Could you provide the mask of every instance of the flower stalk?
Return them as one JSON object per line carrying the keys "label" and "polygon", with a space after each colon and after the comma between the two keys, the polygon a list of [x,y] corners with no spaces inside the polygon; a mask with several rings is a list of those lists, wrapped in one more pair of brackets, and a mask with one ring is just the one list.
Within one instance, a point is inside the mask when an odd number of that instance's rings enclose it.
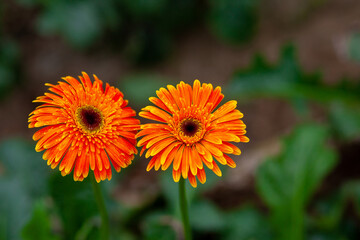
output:
{"label": "flower stalk", "polygon": [[192,239],[191,235],[191,231],[189,221],[188,209],[186,195],[185,181],[184,178],[181,177],[179,181],[179,189],[180,207],[183,225],[185,240],[190,240]]}
{"label": "flower stalk", "polygon": [[100,188],[100,184],[96,182],[96,181],[95,177],[91,177],[92,180],[91,180],[95,197],[98,207],[101,217],[100,240],[109,240],[109,222],[108,215],[105,204],[103,196]]}

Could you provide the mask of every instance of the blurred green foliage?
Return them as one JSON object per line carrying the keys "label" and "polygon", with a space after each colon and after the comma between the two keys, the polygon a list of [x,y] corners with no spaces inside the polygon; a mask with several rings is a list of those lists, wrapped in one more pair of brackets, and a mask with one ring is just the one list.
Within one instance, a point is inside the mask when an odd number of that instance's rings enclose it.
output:
{"label": "blurred green foliage", "polygon": [[0,236],[6,236],[5,239],[20,239],[21,229],[31,216],[33,206],[37,199],[41,198],[46,195],[47,173],[47,167],[41,159],[41,154],[35,152],[32,144],[20,139],[10,139],[0,144],[0,165],[4,172],[0,176],[0,193],[1,197],[0,206],[0,232],[1,230]]}
{"label": "blurred green foliage", "polygon": [[104,27],[103,24],[104,19],[100,19],[99,9],[96,3],[98,1],[48,1],[45,5],[46,10],[39,16],[38,25],[39,31],[44,34],[49,35],[59,34],[75,47],[83,49],[88,47],[94,43],[101,35]]}
{"label": "blurred green foliage", "polygon": [[235,239],[240,240],[247,240],[251,239],[262,240],[267,240],[274,239],[274,235],[271,229],[269,222],[265,216],[253,207],[246,207],[243,209],[238,210],[230,213],[226,215],[226,223],[227,223],[226,227],[223,231],[223,235],[225,240],[231,240]]}
{"label": "blurred green foliage", "polygon": [[176,239],[176,234],[171,225],[171,216],[165,214],[160,212],[152,212],[144,218],[144,223],[143,227],[144,233],[144,238],[142,239],[151,240],[169,240]]}
{"label": "blurred green foliage", "polygon": [[4,38],[2,38],[0,33],[0,99],[3,99],[6,95],[15,85],[18,81],[19,55],[19,51],[17,45],[13,42]]}
{"label": "blurred green foliage", "polygon": [[279,156],[268,159],[259,167],[257,174],[257,184],[260,194],[271,210],[272,218],[271,220],[277,233],[277,239],[289,240],[304,239],[304,220],[306,205],[323,178],[332,170],[335,165],[337,157],[335,152],[324,145],[329,135],[329,130],[320,125],[306,125],[295,129],[293,134],[285,140],[285,144],[283,152]]}
{"label": "blurred green foliage", "polygon": [[357,62],[360,62],[360,32],[355,32],[350,35],[347,45],[347,52],[351,60],[353,60]]}
{"label": "blurred green foliage", "polygon": [[[249,68],[236,71],[226,90],[226,96],[244,101],[262,98],[280,98],[290,103],[299,114],[299,125],[285,138],[281,152],[275,156],[269,156],[256,171],[256,184],[259,196],[269,211],[257,205],[245,204],[229,210],[222,209],[214,202],[203,196],[221,180],[211,172],[207,170],[207,183],[194,189],[187,183],[187,197],[190,204],[190,216],[193,233],[196,239],[285,240],[309,239],[314,240],[350,240],[359,238],[360,196],[360,181],[355,179],[333,187],[331,193],[320,197],[313,196],[337,163],[338,149],[329,146],[329,141],[338,145],[357,139],[360,135],[360,84],[348,79],[341,80],[338,85],[329,86],[325,84],[320,73],[305,73],[298,61],[295,46],[287,45],[282,49],[278,63],[270,64],[262,55],[257,55]],[[41,34],[59,36],[75,48],[85,51],[105,45],[112,49],[123,52],[128,60],[141,66],[158,62],[168,56],[178,36],[185,31],[189,31],[198,24],[204,24],[219,40],[232,44],[241,44],[255,35],[260,1],[244,0],[111,0],[107,1],[87,0],[16,0],[20,4],[37,10],[36,28]],[[71,176],[63,177],[56,171],[50,177],[48,168],[41,158],[41,154],[35,152],[33,144],[21,139],[10,139],[0,143],[0,239],[50,239],[74,239],[78,240],[98,239],[99,218],[91,187],[87,179],[83,182],[74,182]],[[174,239],[179,237],[180,215],[178,205],[178,185],[172,181],[171,171],[165,171],[159,178],[159,191],[155,198],[143,202],[141,206],[125,206],[110,194],[116,183],[116,177],[111,181],[115,184],[101,183],[110,215],[112,239],[137,240]],[[148,98],[156,95],[156,90],[173,82],[153,74],[135,74],[125,77],[119,84],[120,88],[134,105],[144,106],[149,103]],[[0,34],[0,98],[4,98],[9,89],[14,86],[18,78],[19,50],[16,43]],[[353,33],[346,44],[349,58],[355,61],[360,60],[359,33]],[[310,115],[312,103],[318,104],[325,113],[325,125],[315,124]]]}
{"label": "blurred green foliage", "polygon": [[141,74],[137,73],[123,77],[121,82],[120,80],[118,86],[120,90],[126,93],[126,98],[133,104],[140,107],[146,105],[149,101],[149,97],[156,97],[156,91],[162,87],[166,86],[169,82],[168,80],[158,76],[149,74]]}
{"label": "blurred green foliage", "polygon": [[25,240],[54,240],[59,239],[51,233],[51,225],[50,227],[51,222],[45,206],[43,202],[38,202],[34,207],[33,214],[31,218],[27,224],[25,226],[22,231],[22,238]]}
{"label": "blurred green foliage", "polygon": [[206,1],[194,0],[155,0],[151,1],[137,0],[111,0],[107,1],[87,0],[64,1],[58,0],[53,1],[37,0],[17,0],[18,3],[31,8],[41,8],[37,23],[37,28],[40,33],[46,36],[58,35],[73,47],[83,50],[88,50],[99,45],[111,46],[124,52],[127,59],[136,65],[150,65],[162,60],[169,55],[176,39],[180,34],[191,29],[205,21],[214,35],[228,43],[237,44],[247,41],[254,35],[256,29],[258,5],[259,0],[210,0]]}
{"label": "blurred green foliage", "polygon": [[65,239],[73,239],[78,231],[85,222],[91,217],[97,214],[97,207],[94,196],[89,179],[87,179],[82,182],[74,182],[71,175],[67,177],[63,177],[59,174],[57,174],[52,176],[49,183],[49,188],[50,194],[53,199],[59,215],[61,217],[63,225]]}
{"label": "blurred green foliage", "polygon": [[328,112],[330,125],[339,138],[346,140],[354,139],[355,137],[360,136],[360,116],[357,110],[360,109],[360,84],[343,78],[336,86],[329,86],[322,81],[322,77],[320,73],[304,73],[297,59],[295,47],[292,45],[286,45],[282,50],[280,54],[280,59],[276,65],[269,64],[263,56],[257,55],[254,59],[252,64],[248,69],[236,71],[229,85],[225,90],[228,97],[237,99],[241,101],[247,101],[258,98],[281,98],[289,101],[300,116],[303,113],[307,114],[310,110],[309,102],[315,102],[321,104]]}
{"label": "blurred green foliage", "polygon": [[332,102],[336,100],[347,103],[360,103],[359,93],[360,91],[360,86],[345,80],[340,82],[337,86],[328,86],[321,81],[322,77],[320,73],[311,73],[313,74],[304,73],[297,59],[295,47],[292,45],[287,45],[282,49],[278,63],[274,65],[267,63],[266,59],[261,55],[257,55],[254,59],[252,64],[248,69],[242,70],[238,70],[234,75],[231,82],[228,87],[226,93],[235,98],[242,100],[248,100],[260,97],[278,97],[293,100],[291,99],[301,98],[324,103]]}
{"label": "blurred green foliage", "polygon": [[209,0],[209,14],[208,12],[209,25],[212,31],[218,38],[223,40],[229,43],[236,44],[243,42],[250,39],[254,34],[257,22],[257,15],[259,0]]}

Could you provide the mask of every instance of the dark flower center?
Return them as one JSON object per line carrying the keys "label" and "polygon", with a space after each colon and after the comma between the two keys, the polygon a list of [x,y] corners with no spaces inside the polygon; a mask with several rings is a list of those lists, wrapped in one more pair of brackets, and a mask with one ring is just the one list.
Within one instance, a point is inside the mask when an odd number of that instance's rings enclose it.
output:
{"label": "dark flower center", "polygon": [[185,136],[187,136],[191,137],[195,135],[198,132],[199,128],[199,124],[197,120],[187,119],[181,123],[181,129]]}
{"label": "dark flower center", "polygon": [[97,131],[102,126],[103,122],[103,118],[101,113],[97,108],[90,106],[86,106],[79,108],[77,111],[77,117],[81,125],[85,131],[92,132]]}

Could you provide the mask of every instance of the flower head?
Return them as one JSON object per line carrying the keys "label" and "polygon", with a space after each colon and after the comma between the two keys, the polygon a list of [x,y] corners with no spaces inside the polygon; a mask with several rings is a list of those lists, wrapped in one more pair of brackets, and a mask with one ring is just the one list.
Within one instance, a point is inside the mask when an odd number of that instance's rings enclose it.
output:
{"label": "flower head", "polygon": [[112,176],[111,163],[117,172],[129,165],[137,152],[135,136],[140,124],[139,120],[133,118],[136,114],[134,110],[127,106],[128,101],[123,99],[123,93],[117,89],[108,85],[103,90],[103,82],[94,75],[95,81],[92,83],[88,75],[83,72],[80,81],[70,76],[63,78],[64,82],[59,80],[58,85],[46,84],[51,92],[37,98],[34,102],[44,103],[38,107],[29,115],[29,128],[38,127],[43,127],[33,135],[33,140],[38,141],[35,148],[37,152],[44,151],[43,158],[53,169],[60,163],[59,169],[64,177],[74,169],[73,177],[75,181],[81,181],[88,176],[89,168],[93,171],[97,182],[106,179],[110,180]]}
{"label": "flower head", "polygon": [[222,174],[216,162],[232,167],[236,167],[235,162],[226,154],[231,154],[240,155],[241,152],[239,148],[228,142],[249,142],[248,138],[244,136],[246,127],[241,119],[243,115],[240,111],[236,109],[237,101],[229,101],[214,111],[223,98],[220,87],[213,88],[212,84],[202,84],[196,79],[192,87],[182,82],[175,87],[168,84],[167,89],[162,88],[156,92],[158,97],[152,97],[149,99],[155,106],[148,106],[142,109],[139,115],[145,118],[161,122],[159,123],[150,123],[141,125],[141,130],[135,137],[143,137],[138,142],[138,146],[142,146],[141,155],[147,148],[146,157],[152,157],[147,167],[147,172],[153,168],[165,170],[172,164],[173,168],[173,178],[175,182],[178,182],[181,176],[185,179],[188,178],[193,187],[197,186],[196,176],[202,184],[206,181],[204,166],[212,170],[216,175],[221,176]]}

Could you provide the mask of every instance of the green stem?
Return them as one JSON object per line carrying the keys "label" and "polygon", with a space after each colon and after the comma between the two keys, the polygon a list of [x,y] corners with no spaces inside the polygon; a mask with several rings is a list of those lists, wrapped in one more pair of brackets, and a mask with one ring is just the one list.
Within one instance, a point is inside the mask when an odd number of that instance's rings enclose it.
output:
{"label": "green stem", "polygon": [[185,240],[190,240],[192,239],[191,235],[191,231],[189,221],[188,209],[186,197],[185,181],[181,176],[179,183],[179,193],[180,203],[180,207],[182,218],[183,226],[184,230]]}
{"label": "green stem", "polygon": [[94,175],[92,178],[91,176],[92,182],[92,184],[96,201],[100,212],[102,222],[101,223],[101,240],[108,240],[109,238],[109,221],[107,212],[102,193],[100,188],[100,184],[96,182]]}

